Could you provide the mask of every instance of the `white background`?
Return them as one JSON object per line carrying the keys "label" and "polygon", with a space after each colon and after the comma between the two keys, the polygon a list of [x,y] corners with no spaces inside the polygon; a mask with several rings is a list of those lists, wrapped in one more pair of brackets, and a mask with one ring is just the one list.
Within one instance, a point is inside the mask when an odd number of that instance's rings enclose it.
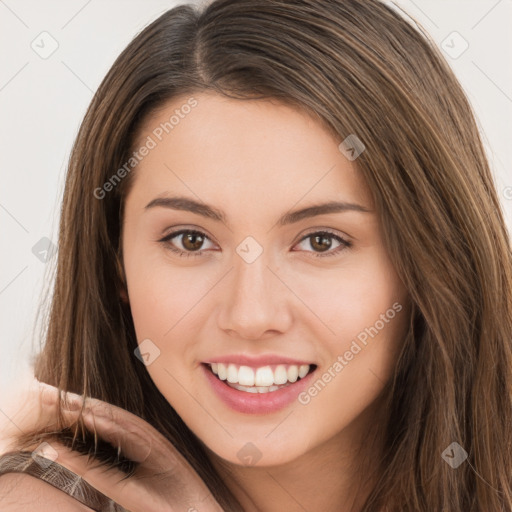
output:
{"label": "white background", "polygon": [[[32,248],[41,238],[47,237],[57,243],[58,214],[67,159],[81,120],[96,88],[118,55],[137,33],[166,10],[182,2],[161,0],[131,1],[70,0],[64,1],[0,0],[0,41],[2,50],[0,72],[0,139],[2,143],[0,189],[0,422],[7,419],[15,391],[31,379],[30,356],[38,346],[38,337],[34,324],[48,267],[33,254]],[[456,31],[470,46],[457,58],[445,55],[465,89],[476,112],[509,226],[512,226],[511,122],[512,118],[512,32],[510,28],[512,0],[399,0],[398,4],[427,30],[439,46],[450,45],[452,53],[461,50],[462,38],[450,34]],[[59,43],[57,50],[45,60],[30,47],[37,44],[44,30]]]}

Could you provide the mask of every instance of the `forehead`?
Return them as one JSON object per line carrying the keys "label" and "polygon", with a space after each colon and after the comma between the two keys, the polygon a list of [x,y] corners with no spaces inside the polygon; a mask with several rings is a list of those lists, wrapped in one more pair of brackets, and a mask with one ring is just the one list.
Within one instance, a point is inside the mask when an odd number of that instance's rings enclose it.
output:
{"label": "forehead", "polygon": [[160,107],[140,128],[135,149],[146,145],[151,148],[135,168],[134,190],[146,196],[178,191],[191,193],[210,202],[229,203],[235,199],[264,205],[277,202],[287,204],[309,199],[314,202],[327,199],[353,201],[371,206],[369,192],[354,162],[350,161],[337,149],[342,139],[338,139],[319,122],[300,110],[274,100],[237,100],[210,93],[199,93],[176,98]]}

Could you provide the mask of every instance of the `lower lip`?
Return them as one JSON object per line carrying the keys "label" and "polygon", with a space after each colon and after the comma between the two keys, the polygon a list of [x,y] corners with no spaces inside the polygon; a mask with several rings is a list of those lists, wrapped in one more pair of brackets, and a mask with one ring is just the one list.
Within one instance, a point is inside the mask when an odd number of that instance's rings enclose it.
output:
{"label": "lower lip", "polygon": [[298,396],[309,384],[316,369],[301,379],[287,386],[273,392],[261,393],[252,393],[241,391],[231,387],[212,373],[208,365],[200,364],[207,378],[213,389],[219,397],[227,406],[236,411],[247,414],[263,414],[272,413],[280,410],[291,404]]}

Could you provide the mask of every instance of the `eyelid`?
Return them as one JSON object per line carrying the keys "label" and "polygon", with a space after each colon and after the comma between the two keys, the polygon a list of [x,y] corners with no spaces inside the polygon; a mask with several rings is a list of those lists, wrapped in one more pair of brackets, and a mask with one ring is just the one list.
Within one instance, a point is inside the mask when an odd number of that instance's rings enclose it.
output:
{"label": "eyelid", "polygon": [[[353,247],[353,243],[347,236],[329,228],[310,228],[310,230],[303,234],[299,240],[294,243],[293,247],[301,243],[309,238],[313,235],[324,234],[329,236],[337,241],[340,245],[333,250],[328,250],[324,252],[304,251],[304,252],[308,253],[317,258],[322,258],[335,257],[344,252],[344,251]],[[292,251],[296,253],[301,251]]]}
{"label": "eyelid", "polygon": [[[172,230],[167,234],[157,240],[159,242],[168,243],[171,239],[176,238],[182,235],[190,233],[201,235],[204,238],[217,245],[216,243],[209,234],[198,228],[189,228],[185,227],[185,228],[178,227],[178,228]],[[200,249],[202,250],[196,251],[196,253],[204,252],[206,249]],[[192,252],[191,250],[187,252]]]}
{"label": "eyelid", "polygon": [[298,242],[302,241],[303,239],[312,234],[321,233],[327,233],[341,238],[348,243],[352,243],[351,242],[352,237],[343,232],[336,230],[332,228],[318,227],[308,228],[305,233],[301,234]]}
{"label": "eyelid", "polygon": [[[314,227],[301,234],[299,239],[293,244],[293,247],[307,239],[313,235],[324,234],[328,235],[337,240],[340,245],[333,250],[328,250],[324,252],[306,251],[294,251],[292,248],[292,252],[306,252],[317,258],[334,257],[348,249],[352,248],[353,242],[348,239],[352,238],[331,228]],[[179,248],[170,243],[170,240],[188,233],[193,233],[199,235],[215,244],[214,240],[202,228],[174,226],[171,231],[162,238],[156,241],[168,245],[168,249],[180,257],[199,257],[211,249],[200,249],[196,251],[188,251]]]}
{"label": "eyelid", "polygon": [[164,233],[166,233],[156,241],[163,241],[170,238],[174,237],[183,232],[196,232],[206,237],[213,242],[215,238],[211,236],[208,231],[202,228],[196,226],[186,225],[179,225],[177,226],[172,226],[165,229]]}

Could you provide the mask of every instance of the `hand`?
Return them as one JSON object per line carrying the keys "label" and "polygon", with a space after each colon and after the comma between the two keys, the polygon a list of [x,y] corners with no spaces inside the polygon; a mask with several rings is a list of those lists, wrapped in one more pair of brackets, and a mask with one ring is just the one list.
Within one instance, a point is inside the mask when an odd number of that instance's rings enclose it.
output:
{"label": "hand", "polygon": [[[59,454],[55,461],[76,473],[98,490],[132,512],[222,512],[221,507],[216,501],[203,481],[173,445],[148,423],[132,413],[108,403],[94,399],[86,399],[84,411],[84,423],[89,430],[97,432],[98,436],[116,447],[120,447],[123,455],[139,464],[133,476],[121,481],[126,474],[115,468],[107,470],[105,466],[97,467],[98,463],[93,461],[88,462],[88,457],[72,450],[56,442],[50,442],[51,447]],[[31,392],[32,406],[39,406],[39,418],[25,418],[16,422],[24,431],[42,426],[48,426],[55,422],[58,399],[57,388],[40,383],[35,394]],[[82,402],[81,396],[67,392],[66,400],[62,402],[64,417],[67,425],[71,425],[77,420]],[[165,471],[165,475],[157,474]]]}

